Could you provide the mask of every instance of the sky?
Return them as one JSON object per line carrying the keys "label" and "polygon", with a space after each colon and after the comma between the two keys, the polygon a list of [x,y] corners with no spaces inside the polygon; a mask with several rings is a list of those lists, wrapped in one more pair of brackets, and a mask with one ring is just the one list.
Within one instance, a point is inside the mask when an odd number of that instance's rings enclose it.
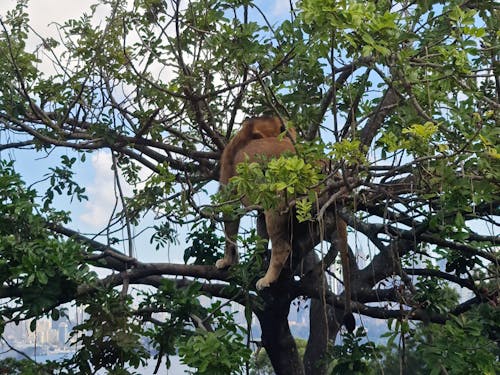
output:
{"label": "sky", "polygon": [[[98,151],[87,155],[86,162],[77,160],[75,169],[78,183],[85,187],[88,200],[81,202],[75,201],[71,202],[64,196],[55,198],[56,207],[60,209],[70,209],[72,213],[72,223],[68,226],[85,234],[98,232],[105,227],[115,204],[114,181],[115,176],[111,168],[111,158],[109,152],[103,151]],[[63,24],[66,20],[80,17],[96,0],[31,0],[27,9],[30,19],[30,26],[42,37],[53,37],[57,39],[57,24]],[[16,160],[16,170],[22,174],[24,180],[29,184],[43,179],[48,170],[61,155],[78,156],[70,150],[56,149],[49,155],[43,155],[39,153],[18,151],[0,152],[0,158],[12,158]],[[150,232],[138,238],[135,242],[136,255],[139,260],[145,262],[171,262],[182,263],[183,249],[187,246],[185,241],[181,241],[181,247],[174,246],[170,249],[156,251],[149,242]],[[279,0],[273,1],[259,0],[258,5],[272,24],[284,19],[288,18],[289,0]],[[358,234],[349,239],[354,249],[360,246],[370,249],[370,244],[363,235]],[[0,0],[0,17],[15,6],[15,0]],[[34,50],[40,45],[40,39],[31,33],[28,43],[28,48]],[[53,67],[46,59],[39,67],[46,73],[53,73]],[[100,7],[96,14],[105,15],[105,8]],[[131,193],[131,188],[123,184],[126,193]],[[293,307],[290,316],[294,318]],[[129,5],[133,0],[128,0]],[[245,223],[251,223],[248,219]]]}
{"label": "sky", "polygon": [[[46,156],[32,152],[23,151],[0,152],[0,158],[14,158],[16,162],[16,169],[28,184],[41,180],[48,170],[61,155],[76,156],[77,160],[75,170],[77,175],[76,180],[86,188],[87,201],[79,202],[75,200],[71,203],[64,195],[55,199],[57,208],[64,209],[70,209],[72,213],[72,223],[68,226],[85,234],[100,231],[106,226],[110,213],[115,205],[114,182],[115,175],[111,169],[112,162],[109,152],[100,151],[87,154],[86,162],[81,162],[76,154],[70,150],[56,149],[51,154]],[[53,37],[57,39],[57,24],[63,24],[66,20],[80,17],[97,0],[31,0],[27,9],[30,19],[30,25],[42,37]],[[185,241],[181,241],[181,247],[174,247],[158,251],[149,242],[151,231],[135,241],[136,256],[142,262],[172,262],[183,263],[183,249],[187,246]],[[263,0],[258,3],[271,23],[288,16],[289,0],[281,0],[273,1]],[[0,0],[0,16],[4,15],[6,11],[15,6],[15,0]],[[32,34],[28,42],[28,48],[34,50],[40,45],[40,39]],[[53,73],[53,68],[48,61],[43,61],[40,67],[45,73]],[[123,184],[126,193],[131,193],[131,188]],[[104,15],[105,9],[101,7],[97,13]],[[133,0],[128,0],[129,5]]]}
{"label": "sky", "polygon": [[[115,177],[111,169],[111,157],[109,151],[99,151],[88,154],[85,162],[80,161],[78,155],[70,150],[62,149],[57,149],[46,156],[29,152],[12,151],[7,153],[0,153],[0,157],[14,158],[16,162],[16,168],[28,184],[43,179],[48,170],[61,155],[76,156],[76,181],[86,188],[87,201],[79,202],[75,200],[71,202],[64,196],[59,197],[54,201],[57,209],[71,210],[72,223],[68,226],[84,234],[100,232],[104,228],[115,205],[114,182]],[[81,17],[84,13],[89,12],[89,7],[98,0],[30,0],[27,10],[30,20],[30,24],[37,34],[45,38],[50,37],[57,39],[57,25],[62,24],[69,19]],[[170,262],[183,263],[183,251],[187,245],[185,239],[186,229],[179,230],[180,247],[172,244],[169,248],[156,251],[149,241],[152,231],[147,231],[134,241],[134,254],[143,262]],[[274,1],[258,0],[257,4],[271,24],[277,23],[289,17],[289,0],[278,0]],[[361,251],[373,255],[374,250],[370,242],[361,234],[357,233],[349,236],[349,243],[358,255]],[[15,0],[0,0],[0,16],[15,6]],[[28,40],[28,48],[35,51],[40,44],[39,37],[32,33]],[[53,68],[50,62],[42,59],[40,69],[47,73],[53,73]],[[97,22],[107,14],[107,10],[103,5],[97,8]],[[261,17],[255,9],[249,12],[250,17]],[[252,225],[252,220],[246,218],[242,222],[243,226]],[[122,184],[126,193],[131,193],[131,187]],[[128,253],[126,248],[117,246],[118,249]],[[130,7],[132,0],[127,0]],[[144,224],[150,225],[152,220]],[[33,168],[34,160],[37,167]],[[147,171],[144,167],[144,177]],[[39,187],[42,192],[43,184]]]}
{"label": "sky", "polygon": [[[86,193],[89,197],[88,201],[80,202],[75,201],[71,202],[63,197],[58,198],[59,207],[64,209],[71,208],[73,222],[70,226],[84,233],[96,232],[102,230],[106,225],[115,204],[114,183],[114,175],[111,169],[111,158],[109,152],[99,151],[88,155],[87,160],[83,162],[77,161],[77,181],[86,188]],[[31,0],[27,9],[30,19],[30,25],[41,37],[53,37],[57,39],[57,24],[62,24],[67,20],[73,18],[79,18],[84,12],[88,12],[90,6],[98,0]],[[48,169],[61,155],[76,156],[71,150],[57,149],[45,158],[42,154],[14,151],[0,153],[1,158],[16,158],[16,167],[28,184],[43,179]],[[257,4],[272,24],[288,18],[289,0],[277,0],[273,1],[259,0]],[[139,251],[139,260],[150,261],[164,261],[165,256],[164,252],[156,252],[149,243],[149,234],[136,241],[136,247]],[[351,245],[355,248],[361,246],[370,249],[370,243],[361,235],[357,234],[358,238],[353,235]],[[0,0],[0,16],[15,6],[16,0]],[[182,262],[182,251],[172,251],[167,254],[170,261]],[[40,39],[31,33],[28,43],[28,48],[35,50],[40,43]],[[53,69],[50,63],[43,61],[40,68],[44,71],[49,72]],[[106,8],[101,6],[97,8],[98,19],[106,14]],[[125,190],[130,194],[132,189],[123,184]],[[132,0],[128,0],[128,4],[132,4]],[[34,160],[37,167],[33,168]],[[251,17],[256,13],[250,12]]]}

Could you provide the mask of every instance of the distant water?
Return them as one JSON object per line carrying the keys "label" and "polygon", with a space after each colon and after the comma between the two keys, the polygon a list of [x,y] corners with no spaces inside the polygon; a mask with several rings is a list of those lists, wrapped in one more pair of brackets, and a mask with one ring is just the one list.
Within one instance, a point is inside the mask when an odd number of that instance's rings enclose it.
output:
{"label": "distant water", "polygon": [[[175,356],[170,356],[171,365],[168,371],[165,367],[165,362],[164,358],[158,372],[159,375],[181,375],[187,373],[188,367],[181,363],[179,357]],[[136,371],[142,375],[152,375],[154,371],[156,364],[156,360],[150,360],[147,366],[139,369]]]}
{"label": "distant water", "polygon": [[[157,374],[160,375],[181,375],[187,373],[188,367],[181,363],[178,356],[170,356],[171,365],[168,371],[165,367],[165,358],[162,359],[162,363],[159,370]],[[73,353],[58,353],[60,354],[39,355],[35,358],[37,362],[42,363],[50,360],[53,361],[58,361],[69,357]],[[142,375],[152,375],[156,366],[156,359],[150,359],[148,363],[145,367],[140,367],[137,369],[132,369],[136,372]],[[106,371],[100,371],[96,374],[106,374]]]}

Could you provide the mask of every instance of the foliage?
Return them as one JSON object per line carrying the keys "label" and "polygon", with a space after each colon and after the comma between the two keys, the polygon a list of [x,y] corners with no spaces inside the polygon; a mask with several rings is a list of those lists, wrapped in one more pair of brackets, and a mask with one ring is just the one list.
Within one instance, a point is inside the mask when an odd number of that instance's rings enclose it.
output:
{"label": "foliage", "polygon": [[[58,236],[54,236],[46,224],[55,219],[68,221],[67,212],[44,208],[45,217],[40,214],[40,207],[35,203],[36,191],[26,187],[19,174],[15,172],[12,162],[1,160],[0,165],[0,199],[2,210],[0,221],[0,280],[4,285],[8,285],[12,288],[19,288],[24,291],[16,300],[12,301],[19,309],[18,314],[27,314],[27,316],[40,316],[51,311],[51,316],[55,319],[59,318],[60,314],[64,314],[64,309],[57,309],[58,301],[73,295],[78,285],[90,281],[94,275],[83,261],[83,247],[78,243],[70,239],[64,241]],[[5,315],[12,317],[12,312]]]}
{"label": "foliage", "polygon": [[195,264],[206,264],[210,265],[215,264],[216,260],[222,258],[223,254],[214,250],[221,248],[224,238],[216,235],[215,229],[215,225],[202,222],[193,227],[191,232],[187,237],[192,243],[184,252],[184,262],[187,263],[191,257],[196,259],[192,262]]}
{"label": "foliage", "polygon": [[[499,349],[495,337],[491,337],[492,330],[491,324],[497,327],[498,309],[485,305],[459,316],[453,316],[445,325],[435,324],[414,324],[411,329],[402,330],[395,325],[393,332],[395,336],[390,335],[386,346],[381,347],[382,358],[372,364],[383,368],[385,374],[398,374],[402,372],[406,374],[439,374],[446,372],[453,374],[471,373],[476,374],[493,374],[498,372],[497,358],[499,353]],[[402,334],[406,342],[402,345]],[[398,343],[392,338],[399,338]]]}
{"label": "foliage", "polygon": [[181,360],[191,368],[196,368],[195,374],[244,374],[244,364],[250,359],[251,351],[245,344],[244,336],[245,332],[233,321],[233,314],[229,312],[222,312],[220,303],[215,303],[207,312],[214,321],[214,331],[209,331],[202,329],[198,329],[187,341],[180,344],[179,349],[179,353]]}
{"label": "foliage", "polygon": [[347,140],[343,140],[332,145],[332,149],[329,156],[334,160],[343,160],[346,164],[351,165],[363,165],[367,164],[365,153],[361,144],[359,140],[355,140],[351,141]]}
{"label": "foliage", "polygon": [[166,321],[153,325],[147,329],[144,334],[151,340],[151,344],[156,350],[159,361],[163,355],[166,357],[166,366],[170,368],[170,361],[169,356],[176,354],[177,348],[180,342],[190,337],[189,323],[191,315],[201,316],[205,316],[205,310],[201,305],[197,297],[199,294],[199,284],[193,284],[184,289],[178,290],[174,282],[168,280],[164,280],[159,288],[157,293],[145,293],[145,297],[140,307],[146,320],[155,312],[168,312],[169,315]]}
{"label": "foliage", "polygon": [[0,373],[4,374],[19,375],[46,375],[51,374],[53,369],[51,364],[45,365],[38,364],[33,361],[26,359],[22,359],[7,358],[0,360]]}
{"label": "foliage", "polygon": [[[268,355],[267,354],[264,348],[259,348],[255,353],[251,362],[251,366],[250,375],[269,375],[274,374],[274,371]],[[306,349],[307,344],[307,340],[296,338],[295,339],[300,359],[302,358]]]}
{"label": "foliage", "polygon": [[380,354],[380,359],[371,364],[382,371],[384,375],[424,375],[428,374],[428,371],[420,353],[415,350],[416,345],[413,337],[407,337],[404,351],[401,346],[393,345],[379,346]]}
{"label": "foliage", "polygon": [[436,280],[427,278],[418,278],[418,282],[415,284],[419,289],[418,293],[415,296],[416,301],[422,306],[429,310],[429,311],[442,313],[450,311],[455,306],[459,299],[459,294],[446,283],[440,280]]}
{"label": "foliage", "polygon": [[336,345],[332,347],[330,355],[332,359],[328,366],[328,374],[376,374],[376,368],[370,363],[376,360],[379,355],[379,350],[373,341],[366,341],[366,332],[363,327],[359,327],[352,333],[346,333],[343,337],[343,341],[342,345]]}
{"label": "foliage", "polygon": [[423,327],[422,341],[417,345],[417,351],[420,351],[423,360],[430,374],[440,374],[444,368],[448,373],[457,374],[496,374],[500,369],[497,359],[499,354],[498,346],[485,335],[484,327],[481,321],[475,316],[469,317],[463,315],[456,317],[452,317],[443,327],[432,325],[428,327]]}
{"label": "foliage", "polygon": [[313,186],[319,182],[321,178],[319,171],[309,164],[297,156],[283,157],[282,157],[265,162],[265,174],[262,164],[257,162],[247,163],[242,163],[237,166],[237,171],[238,175],[232,178],[230,182],[230,187],[234,187],[239,196],[246,196],[248,200],[254,204],[262,205],[265,210],[277,206],[280,197],[284,196],[289,199],[302,195],[307,194]]}
{"label": "foliage", "polygon": [[71,369],[72,373],[79,374],[92,373],[104,369],[113,374],[130,374],[125,368],[131,366],[136,369],[147,360],[150,356],[141,342],[141,338],[144,334],[142,326],[136,319],[132,319],[130,306],[132,302],[131,298],[124,299],[116,290],[108,291],[104,290],[95,292],[91,298],[80,301],[85,304],[85,313],[89,316],[86,320],[74,328],[70,335],[78,349],[75,355],[65,364]]}

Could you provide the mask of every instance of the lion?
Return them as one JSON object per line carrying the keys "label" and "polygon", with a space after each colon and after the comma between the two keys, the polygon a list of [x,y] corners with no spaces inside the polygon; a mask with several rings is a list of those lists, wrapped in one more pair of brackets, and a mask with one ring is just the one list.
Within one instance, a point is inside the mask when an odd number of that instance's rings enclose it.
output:
{"label": "lion", "polygon": [[[264,158],[268,159],[279,156],[286,152],[295,154],[295,132],[292,128],[287,130],[281,120],[276,117],[256,117],[244,121],[240,130],[233,139],[229,142],[221,156],[219,181],[222,187],[228,184],[230,178],[236,175],[236,164],[246,161],[253,162]],[[291,251],[290,233],[288,228],[289,214],[280,212],[285,211],[284,202],[277,207],[264,212],[265,222],[268,235],[272,245],[270,264],[264,277],[258,280],[256,284],[257,289],[261,290],[276,281]],[[224,222],[226,240],[224,257],[216,262],[216,267],[220,269],[230,266],[238,262],[238,253],[236,243],[236,239],[239,227],[239,219]],[[243,203],[248,207],[249,203],[243,199]]]}
{"label": "lion", "polygon": [[[220,163],[220,176],[219,180],[221,187],[227,185],[231,177],[235,176],[237,164],[246,161],[251,162],[278,157],[285,153],[296,153],[295,146],[296,134],[293,128],[286,128],[281,119],[276,117],[258,117],[244,120],[241,128],[234,138],[228,143],[221,156]],[[265,275],[257,281],[256,286],[257,290],[262,290],[277,280],[291,252],[290,216],[286,201],[283,198],[278,207],[264,211],[266,229],[272,246],[270,263]],[[348,243],[347,242],[347,224],[336,212],[336,221],[337,243],[341,257],[343,272],[345,295],[345,310],[344,323],[349,331],[353,331],[355,323],[351,307],[351,299]],[[216,262],[216,267],[222,269],[238,263],[238,252],[236,244],[236,239],[239,228],[239,218],[235,220],[224,220],[224,228],[226,239],[224,257]],[[243,196],[242,203],[247,206],[251,205]],[[328,162],[318,161],[323,167],[327,168]]]}

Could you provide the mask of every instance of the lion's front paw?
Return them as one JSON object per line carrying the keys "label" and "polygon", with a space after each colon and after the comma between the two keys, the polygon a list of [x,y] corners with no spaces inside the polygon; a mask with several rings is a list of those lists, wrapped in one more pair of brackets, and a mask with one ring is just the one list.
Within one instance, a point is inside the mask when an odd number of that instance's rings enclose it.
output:
{"label": "lion's front paw", "polygon": [[218,260],[217,259],[215,266],[218,269],[224,269],[232,265],[234,263],[229,260],[225,258],[223,258]]}
{"label": "lion's front paw", "polygon": [[270,286],[270,282],[265,276],[257,281],[256,286],[257,290],[259,290],[259,291],[265,288]]}

